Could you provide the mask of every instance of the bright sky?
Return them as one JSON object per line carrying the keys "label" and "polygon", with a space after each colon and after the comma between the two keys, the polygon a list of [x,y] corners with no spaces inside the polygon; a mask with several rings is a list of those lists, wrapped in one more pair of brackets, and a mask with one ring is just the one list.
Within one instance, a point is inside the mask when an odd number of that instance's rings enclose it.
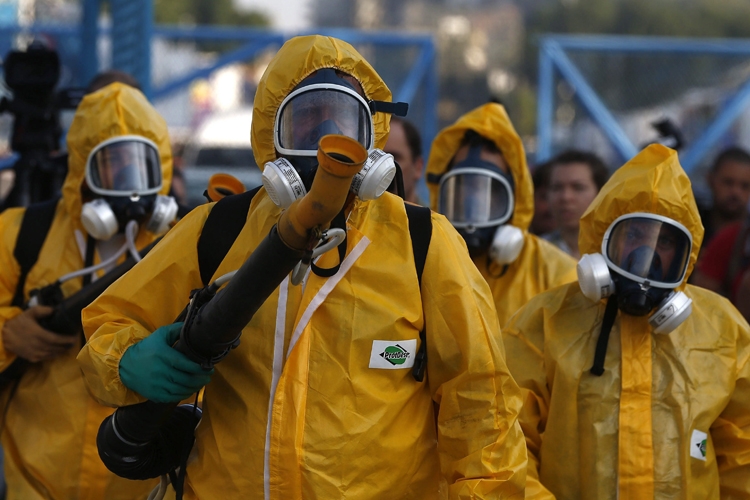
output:
{"label": "bright sky", "polygon": [[272,23],[272,28],[284,31],[295,32],[306,28],[310,26],[309,15],[309,8],[310,0],[234,0],[236,5],[242,9],[251,9],[263,12],[270,16]]}

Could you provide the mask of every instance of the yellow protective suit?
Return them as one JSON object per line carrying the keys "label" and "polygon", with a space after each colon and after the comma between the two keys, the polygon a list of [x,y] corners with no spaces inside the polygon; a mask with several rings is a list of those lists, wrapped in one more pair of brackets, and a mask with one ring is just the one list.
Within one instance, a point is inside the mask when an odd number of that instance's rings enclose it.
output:
{"label": "yellow protective suit", "polygon": [[[443,217],[432,214],[433,232],[420,289],[417,281],[403,200],[387,193],[374,201],[355,200],[348,219],[346,256],[337,275],[326,279],[311,273],[303,286],[292,286],[286,278],[243,330],[241,344],[220,363],[205,391],[203,416],[187,471],[186,498],[203,500],[232,498],[303,499],[437,498],[441,477],[451,498],[522,498],[525,479],[525,447],[516,416],[521,404],[517,387],[507,372],[502,346],[496,341],[499,327],[488,287],[468,258],[460,237]],[[181,221],[152,253],[83,312],[88,343],[79,356],[89,386],[96,397],[109,404],[130,405],[143,398],[124,387],[118,376],[119,361],[126,349],[162,325],[171,323],[186,303],[190,290],[201,286],[195,246],[211,206],[198,208]],[[252,131],[255,156],[259,165],[275,157],[272,138],[273,118],[283,98],[305,77],[318,68],[335,67],[358,78],[367,97],[390,100],[390,92],[371,66],[349,45],[331,37],[311,36],[290,39],[270,63],[256,94]],[[262,188],[254,197],[244,227],[213,279],[239,267],[279,219],[280,212]],[[426,323],[428,360],[426,382],[416,383],[409,368],[381,369],[379,341],[400,344],[412,355]],[[387,118],[376,116],[376,147],[383,147],[387,137]],[[339,261],[336,250],[323,254],[319,266],[331,268]]]}
{"label": "yellow protective suit", "polygon": [[[601,329],[606,300],[595,303],[584,297],[576,282],[536,296],[512,318],[503,335],[512,374],[522,388],[525,400],[521,419],[530,455],[526,498],[591,499],[750,499],[750,331],[747,323],[729,302],[712,292],[683,283],[680,288],[693,300],[691,316],[670,334],[652,334],[647,316],[639,317],[619,313],[612,328],[602,376],[591,375],[595,348]],[[604,232],[619,215],[635,212],[648,212],[668,217],[688,227],[693,237],[688,276],[694,264],[704,234],[688,178],[679,165],[676,152],[660,145],[651,145],[615,173],[582,217],[579,242],[582,253],[599,253]],[[704,445],[705,459],[695,457]]]}
{"label": "yellow protective suit", "polygon": [[[76,358],[80,346],[76,346],[57,358],[32,365],[23,376],[8,405],[9,387],[4,391],[1,410],[5,415],[2,435],[9,500],[56,499],[123,499],[145,498],[155,483],[126,481],[109,473],[99,459],[95,441],[100,422],[113,411],[97,403],[87,392]],[[172,168],[171,151],[166,124],[140,92],[124,85],[116,83],[85,97],[78,108],[68,133],[69,167],[53,222],[34,267],[30,270],[25,285],[25,300],[31,290],[53,283],[62,275],[84,268],[84,260],[76,240],[76,230],[85,237],[86,233],[80,221],[82,203],[81,188],[84,181],[86,159],[94,145],[117,135],[136,134],[149,138],[159,146],[163,172],[163,195],[169,191]],[[6,321],[21,313],[21,309],[10,306],[19,279],[20,269],[13,255],[24,209],[14,208],[3,211],[0,220],[0,330]],[[81,289],[81,277],[64,282],[62,289],[65,297]],[[16,357],[0,344],[0,369],[6,369]],[[143,230],[137,237],[136,244],[140,249],[152,241],[155,236]]]}
{"label": "yellow protective suit", "polygon": [[[508,223],[524,231],[524,246],[517,259],[504,270],[504,266],[489,261],[487,253],[476,257],[474,262],[488,283],[492,291],[501,326],[505,325],[514,313],[536,295],[546,290],[577,280],[575,260],[551,244],[527,231],[534,213],[533,196],[533,186],[521,140],[501,104],[489,103],[475,109],[464,115],[454,124],[442,130],[433,142],[427,167],[427,173],[438,176],[446,172],[452,159],[456,154],[467,131],[472,130],[495,143],[503,155],[515,184],[514,194],[515,206],[513,216]],[[429,182],[431,204],[432,210],[437,210],[439,183]]]}

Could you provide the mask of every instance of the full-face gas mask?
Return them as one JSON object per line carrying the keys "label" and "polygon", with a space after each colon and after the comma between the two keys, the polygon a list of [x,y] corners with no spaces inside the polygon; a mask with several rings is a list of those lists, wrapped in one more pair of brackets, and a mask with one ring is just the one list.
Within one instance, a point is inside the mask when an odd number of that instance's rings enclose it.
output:
{"label": "full-face gas mask", "polygon": [[262,178],[264,187],[273,201],[283,208],[305,195],[311,184],[317,168],[317,152],[320,139],[326,135],[334,134],[347,136],[357,141],[368,150],[369,156],[362,170],[354,177],[351,190],[362,200],[376,199],[388,188],[396,172],[393,156],[373,147],[374,139],[373,112],[382,111],[405,115],[406,105],[400,103],[366,102],[347,80],[337,75],[336,70],[328,68],[319,70],[296,87],[282,102],[276,115],[274,127],[274,145],[281,158],[265,164]]}
{"label": "full-face gas mask", "polygon": [[162,175],[159,152],[156,144],[144,137],[135,135],[127,135],[114,137],[102,142],[93,149],[88,157],[85,169],[85,177],[89,188],[98,198],[83,205],[81,217],[82,223],[89,234],[97,240],[107,240],[117,233],[123,231],[129,221],[135,221],[139,224],[146,222],[146,228],[157,235],[166,232],[177,213],[177,203],[172,197],[157,195],[162,187]]}
{"label": "full-face gas mask", "polygon": [[674,291],[684,280],[692,247],[692,234],[681,224],[666,217],[648,213],[630,213],[617,218],[607,230],[603,239],[601,254],[587,254],[582,257],[577,267],[580,288],[585,296],[595,301],[617,294],[617,306],[622,312],[635,316],[644,316],[656,310],[648,319],[656,333],[669,333],[682,323],[690,314],[692,300],[683,293]]}
{"label": "full-face gas mask", "polygon": [[523,232],[518,228],[507,224],[513,215],[514,207],[514,179],[491,162],[481,159],[482,145],[470,147],[467,157],[455,165],[440,178],[438,193],[438,211],[448,219],[465,240],[472,256],[488,251],[490,259],[501,265],[512,263],[521,252],[524,242]]}

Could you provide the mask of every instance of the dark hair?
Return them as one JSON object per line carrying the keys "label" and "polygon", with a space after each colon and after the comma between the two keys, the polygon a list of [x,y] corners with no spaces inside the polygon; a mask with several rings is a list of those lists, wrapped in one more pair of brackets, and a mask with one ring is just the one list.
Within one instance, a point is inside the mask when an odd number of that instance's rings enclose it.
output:
{"label": "dark hair", "polygon": [[728,161],[732,161],[750,165],[750,154],[743,148],[736,146],[732,146],[722,151],[715,159],[710,170],[712,174],[717,172],[722,164]]}
{"label": "dark hair", "polygon": [[86,95],[97,91],[112,83],[119,82],[132,87],[138,90],[142,90],[138,81],[131,75],[125,72],[117,70],[109,70],[97,74],[90,82],[86,90]]}
{"label": "dark hair", "polygon": [[589,167],[593,180],[599,191],[609,178],[609,170],[602,160],[594,153],[577,150],[566,150],[559,154],[549,161],[550,166],[550,173],[555,166],[576,163],[583,163]]}
{"label": "dark hair", "polygon": [[[488,152],[500,154],[502,157],[502,152],[493,141],[481,135],[473,130],[467,130],[459,145],[459,149],[467,145],[471,148],[475,148],[478,147],[487,150]],[[448,171],[452,168],[455,161],[455,154],[448,163]]]}
{"label": "dark hair", "polygon": [[532,178],[533,186],[535,190],[540,189],[544,187],[548,187],[550,182],[551,172],[553,164],[549,161],[548,161],[535,166],[532,172]]}
{"label": "dark hair", "polygon": [[502,152],[492,140],[485,137],[473,130],[467,130],[461,142],[459,148],[467,145],[471,148],[480,147],[490,152],[502,154]]}
{"label": "dark hair", "polygon": [[414,160],[422,156],[422,145],[420,133],[414,125],[410,122],[394,115],[391,118],[390,124],[397,123],[402,125],[408,147]]}

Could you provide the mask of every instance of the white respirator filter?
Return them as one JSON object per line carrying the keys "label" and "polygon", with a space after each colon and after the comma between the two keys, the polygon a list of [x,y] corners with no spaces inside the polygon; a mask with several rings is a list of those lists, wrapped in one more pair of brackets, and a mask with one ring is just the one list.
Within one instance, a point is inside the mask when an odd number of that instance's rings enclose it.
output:
{"label": "white respirator filter", "polygon": [[115,215],[109,204],[103,199],[99,198],[82,205],[81,221],[87,232],[94,238],[98,240],[107,240],[117,233],[119,226]]}
{"label": "white respirator filter", "polygon": [[649,322],[656,334],[667,334],[674,330],[688,318],[692,311],[692,299],[682,292],[675,292],[673,291],[660,303],[653,315],[649,317]]}
{"label": "white respirator filter", "polygon": [[305,187],[298,173],[289,160],[285,158],[279,158],[271,162],[266,162],[262,175],[262,183],[272,201],[281,208],[286,209],[296,200],[303,197],[307,192]]}
{"label": "white respirator filter", "polygon": [[366,201],[375,199],[381,196],[386,190],[391,183],[396,173],[396,167],[394,159],[391,154],[378,149],[372,149],[369,153],[368,157],[360,172],[354,176],[351,187],[351,191],[355,193],[359,199]]}
{"label": "white respirator filter", "polygon": [[502,225],[497,230],[494,235],[489,251],[490,258],[498,264],[503,265],[512,263],[519,257],[524,245],[524,235],[522,230],[514,226],[508,225]]}
{"label": "white respirator filter", "polygon": [[178,205],[174,198],[169,196],[157,195],[151,217],[146,225],[146,229],[154,234],[159,235],[166,233],[172,223],[176,218],[178,210]]}
{"label": "white respirator filter", "polygon": [[595,302],[612,295],[615,291],[615,284],[611,277],[609,268],[604,257],[600,254],[584,254],[579,261],[576,268],[579,285],[584,296]]}

